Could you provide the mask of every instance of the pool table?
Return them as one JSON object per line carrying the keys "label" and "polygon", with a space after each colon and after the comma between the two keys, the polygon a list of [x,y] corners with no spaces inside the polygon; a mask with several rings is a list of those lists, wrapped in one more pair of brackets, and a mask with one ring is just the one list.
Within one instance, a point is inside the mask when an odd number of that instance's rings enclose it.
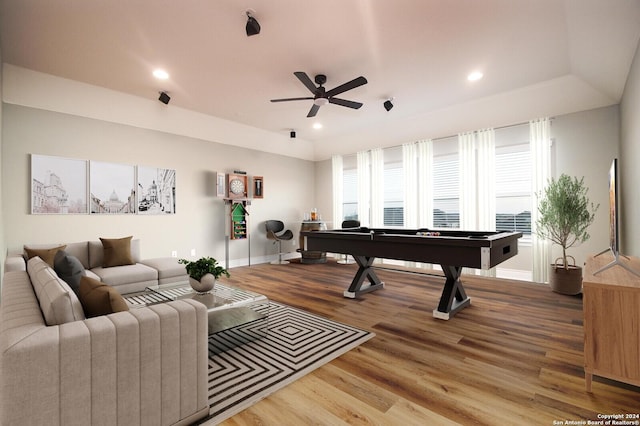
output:
{"label": "pool table", "polygon": [[[448,320],[457,312],[470,304],[470,298],[466,295],[460,276],[463,267],[482,269],[489,269],[516,255],[518,251],[518,239],[522,237],[521,232],[491,232],[448,230],[412,229],[391,229],[360,227],[354,228],[301,232],[304,242],[304,249],[352,255],[359,267],[349,287],[344,293],[345,297],[354,298],[362,294],[383,288],[384,284],[375,273],[373,263],[376,258],[392,259],[437,264],[441,266],[446,279],[438,307],[432,312],[435,318]],[[370,282],[364,286],[366,280]]]}

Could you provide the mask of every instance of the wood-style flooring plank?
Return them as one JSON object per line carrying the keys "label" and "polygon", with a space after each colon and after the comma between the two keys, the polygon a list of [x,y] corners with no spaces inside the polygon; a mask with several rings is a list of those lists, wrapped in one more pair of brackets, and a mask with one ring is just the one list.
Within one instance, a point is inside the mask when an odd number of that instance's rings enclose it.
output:
{"label": "wood-style flooring plank", "polygon": [[264,264],[231,269],[229,284],[264,294],[271,299],[376,333],[372,339],[224,422],[223,425],[291,425],[306,424],[329,425],[356,424],[397,425],[430,424],[493,425],[498,424],[549,425],[556,421],[598,420],[597,414],[640,413],[640,388],[594,377],[593,394],[585,391],[583,364],[583,318],[581,297],[555,294],[545,285],[517,281],[466,275],[461,278],[472,304],[448,321],[434,319],[431,312],[437,307],[444,280],[439,274],[417,274],[413,268],[403,272],[389,268],[376,270],[386,287],[353,300],[342,297],[357,269],[355,265],[341,265],[330,259],[326,264],[302,264],[276,265]]}

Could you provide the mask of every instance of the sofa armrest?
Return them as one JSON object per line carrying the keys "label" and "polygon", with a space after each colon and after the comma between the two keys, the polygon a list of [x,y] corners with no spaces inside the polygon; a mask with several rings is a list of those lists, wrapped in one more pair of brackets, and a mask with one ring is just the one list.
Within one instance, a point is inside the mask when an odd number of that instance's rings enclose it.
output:
{"label": "sofa armrest", "polygon": [[104,424],[146,424],[169,425],[207,409],[207,314],[205,306],[190,300],[181,300],[65,324],[41,328],[8,346],[2,341],[3,352],[0,356],[0,424],[37,424],[86,425],[97,419]]}
{"label": "sofa armrest", "polygon": [[5,259],[4,266],[4,272],[19,271],[26,271],[26,263],[24,257],[20,254],[8,254]]}

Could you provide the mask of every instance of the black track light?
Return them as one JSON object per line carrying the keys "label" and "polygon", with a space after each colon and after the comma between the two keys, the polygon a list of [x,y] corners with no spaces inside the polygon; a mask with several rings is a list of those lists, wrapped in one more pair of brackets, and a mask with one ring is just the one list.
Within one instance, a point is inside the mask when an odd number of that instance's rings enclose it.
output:
{"label": "black track light", "polygon": [[383,105],[386,111],[390,111],[393,107],[394,106],[392,102],[391,102],[393,98],[386,100]]}
{"label": "black track light", "polygon": [[251,36],[259,34],[261,29],[260,25],[256,19],[252,16],[250,11],[247,11],[246,14],[248,19],[246,25],[246,34],[247,36]]}
{"label": "black track light", "polygon": [[171,98],[170,97],[166,92],[162,91],[161,93],[160,91],[159,101],[165,104],[165,105],[168,104]]}
{"label": "black track light", "polygon": [[290,133],[290,138],[296,138],[296,132],[295,130],[291,130]]}

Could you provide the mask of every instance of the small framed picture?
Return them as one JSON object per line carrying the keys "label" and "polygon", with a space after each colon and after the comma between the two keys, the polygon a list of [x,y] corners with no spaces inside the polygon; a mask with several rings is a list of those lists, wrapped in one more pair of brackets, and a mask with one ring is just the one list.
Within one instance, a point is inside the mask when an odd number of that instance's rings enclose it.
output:
{"label": "small framed picture", "polygon": [[226,194],[226,190],[225,186],[226,178],[225,173],[221,172],[217,172],[216,187],[216,196],[219,198],[224,198]]}
{"label": "small framed picture", "polygon": [[261,176],[254,176],[253,179],[253,198],[264,198],[264,184],[263,177]]}

